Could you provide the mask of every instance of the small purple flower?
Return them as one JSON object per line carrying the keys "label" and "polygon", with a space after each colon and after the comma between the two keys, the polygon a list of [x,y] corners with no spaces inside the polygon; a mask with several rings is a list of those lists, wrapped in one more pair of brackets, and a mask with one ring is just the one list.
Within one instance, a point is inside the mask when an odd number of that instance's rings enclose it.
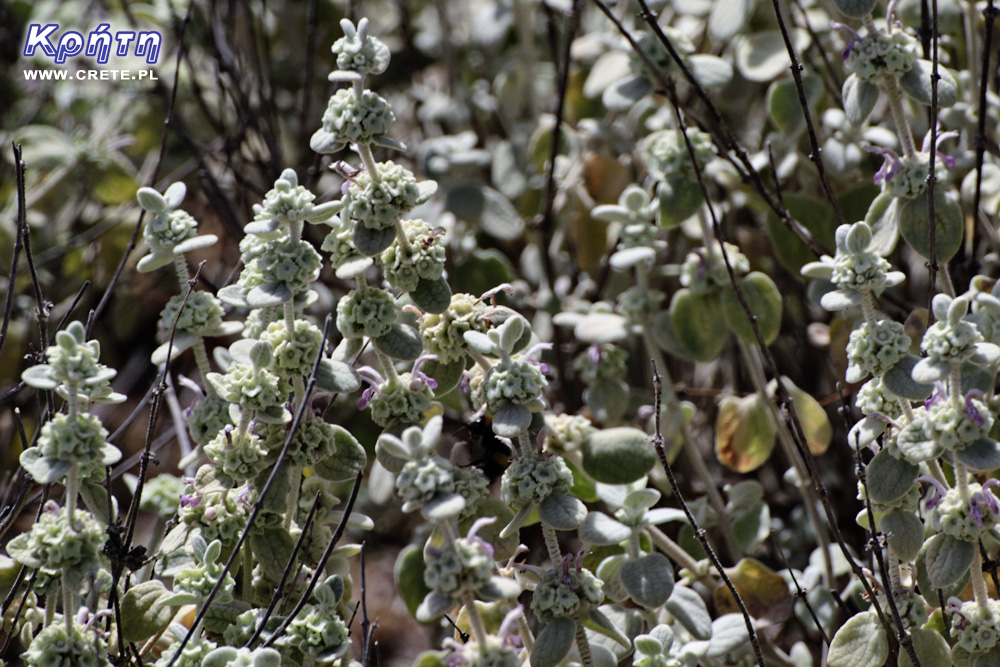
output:
{"label": "small purple flower", "polygon": [[945,496],[948,490],[942,483],[933,477],[926,475],[922,475],[915,480],[918,482],[925,482],[934,487],[935,491],[925,502],[925,509],[930,510],[937,506]]}
{"label": "small purple flower", "polygon": [[965,413],[968,418],[974,421],[980,426],[984,425],[984,420],[978,409],[973,402],[974,399],[983,397],[983,392],[976,390],[971,390],[966,394],[965,401]]}
{"label": "small purple flower", "polygon": [[384,378],[373,368],[369,366],[365,366],[358,369],[359,377],[370,385],[365,389],[359,401],[359,409],[364,411],[371,401],[379,392],[382,386],[385,382]]}
{"label": "small purple flower", "polygon": [[572,554],[566,554],[563,558],[561,563],[563,575],[563,581],[572,591],[574,589],[570,572],[574,559]]}
{"label": "small purple flower", "polygon": [[978,526],[983,526],[983,511],[982,507],[983,503],[981,499],[982,494],[978,492],[972,495],[970,500],[969,513]]}
{"label": "small purple flower", "polygon": [[525,354],[525,358],[530,362],[536,365],[544,373],[549,373],[549,366],[538,359],[538,356],[544,351],[552,350],[553,345],[550,343],[539,343],[529,349]]}
{"label": "small purple flower", "polygon": [[182,494],[179,496],[180,500],[180,507],[191,508],[197,507],[201,503],[202,497],[200,494],[194,493],[196,494]]}
{"label": "small purple flower", "polygon": [[410,391],[417,392],[423,391],[425,387],[432,389],[437,389],[438,385],[435,379],[429,376],[420,370],[420,366],[424,364],[426,361],[437,360],[437,355],[431,354],[427,354],[419,357],[415,362],[411,372],[411,383],[409,387]]}
{"label": "small purple flower", "polygon": [[468,393],[470,386],[470,377],[468,371],[464,371],[461,378],[460,383],[460,388],[463,393]]}
{"label": "small purple flower", "polygon": [[842,52],[842,60],[846,61],[857,44],[862,38],[858,33],[849,27],[837,22],[830,22],[830,27],[834,29],[846,34],[848,41],[846,47]]}
{"label": "small purple flower", "polygon": [[[954,138],[958,138],[959,134],[957,131],[940,132],[937,136],[936,148],[940,148],[941,142]],[[936,155],[949,169],[954,168],[956,163],[954,158],[945,154],[939,150],[936,150]],[[929,130],[923,139],[922,152],[929,153],[931,149],[932,138],[932,134]]]}
{"label": "small purple flower", "polygon": [[470,528],[467,538],[470,542],[478,543],[488,554],[491,559],[494,554],[494,549],[492,545],[485,540],[477,536],[477,532],[485,526],[495,523],[496,517],[483,517],[476,520]]}
{"label": "small purple flower", "polygon": [[588,348],[588,352],[589,358],[592,363],[595,367],[599,365],[602,357],[602,350],[600,344],[593,344]]}
{"label": "small purple flower", "polygon": [[247,484],[244,488],[239,491],[236,497],[237,502],[238,502],[249,508],[251,505],[249,498],[250,494],[254,491],[254,484]]}
{"label": "small purple flower", "polygon": [[929,410],[933,406],[946,398],[947,390],[943,382],[939,381],[934,382],[935,392],[925,402],[925,408]]}
{"label": "small purple flower", "polygon": [[961,611],[963,603],[959,598],[953,596],[948,598],[945,611],[953,616],[952,624],[953,629],[960,630],[964,630],[968,624],[968,619]]}
{"label": "small purple flower", "polygon": [[871,153],[880,154],[883,158],[883,163],[879,170],[875,173],[873,180],[873,184],[890,183],[894,177],[900,173],[903,168],[903,164],[901,159],[897,153],[891,149],[872,146],[867,146],[866,150]]}
{"label": "small purple flower", "polygon": [[993,486],[1000,485],[1000,481],[995,478],[992,478],[982,485],[982,491],[975,495],[981,495],[981,502],[994,514],[1000,514],[1000,503],[995,496],[990,490]]}

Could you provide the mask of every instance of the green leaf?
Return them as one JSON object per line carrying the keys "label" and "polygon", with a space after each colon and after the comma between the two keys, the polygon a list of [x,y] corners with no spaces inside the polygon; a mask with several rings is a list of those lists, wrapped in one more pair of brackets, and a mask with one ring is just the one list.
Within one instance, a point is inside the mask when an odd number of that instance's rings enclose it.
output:
{"label": "green leaf", "polygon": [[338,425],[331,425],[336,445],[335,453],[331,456],[314,464],[314,470],[320,477],[333,481],[353,480],[364,468],[367,462],[367,456],[364,448],[350,432]]}
{"label": "green leaf", "polygon": [[[964,233],[964,220],[961,208],[954,193],[948,191],[943,187],[936,187],[934,195],[936,230],[935,246],[937,262],[945,262],[951,259],[960,249]],[[897,206],[900,232],[905,241],[920,255],[926,259],[930,258],[930,222],[927,197],[922,196],[909,200],[901,200]]]}
{"label": "green leaf", "polygon": [[820,403],[814,397],[797,386],[789,378],[782,376],[782,382],[790,396],[797,415],[801,424],[810,453],[816,456],[824,454],[827,450],[832,440],[833,434],[832,426],[826,411]]}
{"label": "green leaf", "polygon": [[330,359],[322,359],[316,374],[316,389],[331,393],[351,393],[358,390],[361,385],[360,375],[348,364]]}
{"label": "green leaf", "polygon": [[442,363],[435,359],[425,361],[421,368],[425,373],[436,381],[438,386],[434,391],[434,396],[439,397],[446,395],[460,384],[465,368],[465,358],[446,364]]}
{"label": "green leaf", "polygon": [[751,505],[748,509],[733,520],[732,526],[734,537],[741,548],[746,552],[750,552],[767,538],[771,530],[771,517],[768,505],[761,500]]}
{"label": "green leaf", "polygon": [[830,645],[827,661],[828,667],[870,667],[883,664],[888,657],[889,646],[885,631],[874,612],[863,612],[852,617],[838,630]]}
{"label": "green leaf", "polygon": [[142,208],[152,213],[157,214],[166,212],[168,205],[166,199],[155,189],[148,187],[142,187],[137,190],[136,195],[138,202]]}
{"label": "green leaf", "polygon": [[899,238],[899,226],[896,208],[899,204],[899,199],[895,197],[889,192],[885,192],[878,195],[872,202],[865,216],[864,221],[872,230],[872,239],[868,249],[884,257],[889,255],[894,250]]}
{"label": "green leaf", "polygon": [[896,509],[885,514],[880,521],[880,530],[887,535],[890,546],[902,562],[911,562],[917,557],[923,544],[924,536],[924,527],[920,518],[911,512],[900,509]]}
{"label": "green leaf", "polygon": [[668,321],[657,320],[655,326],[660,327],[669,322],[672,338],[685,357],[698,361],[710,361],[716,358],[723,348],[727,339],[728,329],[719,298],[713,294],[696,294],[685,287],[675,292],[670,304]]}
{"label": "green leaf", "polygon": [[356,224],[352,235],[352,239],[356,248],[363,254],[370,257],[377,255],[390,246],[396,237],[396,227],[393,225],[380,229],[373,229],[361,224]]}
{"label": "green leaf", "polygon": [[540,631],[536,637],[530,653],[530,660],[532,667],[557,667],[569,653],[573,645],[576,632],[576,621],[569,618],[556,618],[551,621]]}
{"label": "green leaf", "polygon": [[717,41],[726,42],[742,32],[749,23],[756,7],[756,0],[731,0],[721,3],[714,3],[708,19],[708,32]]}
{"label": "green leaf", "polygon": [[416,289],[409,293],[415,304],[424,311],[430,313],[441,313],[447,310],[451,302],[452,293],[447,281],[443,277],[436,280],[419,279]]}
{"label": "green leaf", "polygon": [[914,355],[908,355],[889,370],[883,377],[883,383],[886,388],[898,397],[912,401],[925,401],[933,393],[933,386],[916,382],[912,377],[912,370],[921,359]]}
{"label": "green leaf", "polygon": [[700,210],[704,200],[703,191],[695,178],[681,174],[669,175],[657,185],[657,195],[659,203],[659,224],[666,229],[677,227]]}
{"label": "green leaf", "polygon": [[708,639],[712,632],[712,621],[704,602],[699,594],[687,586],[675,586],[673,591],[665,606],[668,612],[696,639]]}
{"label": "green leaf", "polygon": [[861,80],[857,75],[853,73],[846,78],[842,87],[842,97],[845,114],[849,122],[856,127],[862,126],[872,112],[880,96],[880,92],[877,86],[869,82]]}
{"label": "green leaf", "polygon": [[121,632],[124,639],[129,642],[140,642],[166,629],[174,615],[174,610],[171,606],[165,605],[161,602],[170,597],[170,593],[159,580],[152,580],[133,585],[121,599]]}
{"label": "green leaf", "polygon": [[[742,76],[752,82],[762,83],[770,81],[788,70],[790,66],[790,60],[781,33],[777,30],[754,32],[738,42],[735,51],[735,63]],[[716,7],[725,7],[726,3],[713,2]],[[801,46],[799,35],[796,34],[796,47]]]}
{"label": "green leaf", "polygon": [[688,67],[696,81],[704,87],[709,88],[725,86],[732,79],[733,70],[728,61],[710,54],[692,54],[685,59]]}
{"label": "green leaf", "polygon": [[412,616],[416,617],[416,610],[424,599],[431,591],[424,582],[424,575],[425,565],[422,547],[411,543],[402,550],[396,560],[394,571],[394,578],[397,590],[401,599]]}
{"label": "green leaf", "polygon": [[[740,279],[739,285],[748,305],[757,319],[757,323],[765,342],[769,345],[774,342],[780,330],[782,317],[782,295],[771,278],[760,272],[755,271]],[[725,289],[722,293],[722,307],[729,327],[744,341],[753,345],[757,344],[757,339],[747,315],[734,289]]]}
{"label": "green leaf", "polygon": [[932,536],[925,544],[922,550],[925,556],[926,571],[930,582],[935,588],[944,588],[959,581],[970,569],[974,559],[976,545],[970,542],[961,541],[943,533]]}
{"label": "green leaf", "polygon": [[867,482],[866,486],[870,501],[879,504],[889,504],[900,499],[910,491],[920,472],[918,467],[906,461],[899,460],[890,455],[888,449],[882,449],[868,464],[866,476]]}
{"label": "green leaf", "polygon": [[632,533],[632,529],[603,513],[598,511],[590,511],[579,530],[579,538],[586,544],[604,546],[618,545],[628,539]]}
{"label": "green leaf", "polygon": [[720,658],[738,649],[749,642],[749,633],[743,613],[736,613],[729,613],[719,617],[712,624],[712,635],[704,655],[709,658]]}
{"label": "green leaf", "polygon": [[[784,197],[785,204],[790,216],[809,232],[820,243],[829,249],[834,247],[834,233],[837,223],[832,210],[828,202],[811,197],[787,193]],[[767,220],[768,232],[776,256],[781,264],[793,274],[798,275],[802,267],[807,263],[817,259],[814,253],[789,229],[783,224],[773,212],[769,212]]]}
{"label": "green leaf", "polygon": [[617,427],[595,431],[588,436],[581,445],[582,463],[585,472],[596,481],[608,484],[626,484],[636,481],[648,473],[656,463],[657,457],[654,447],[648,440],[646,433],[638,429],[630,427]]}
{"label": "green leaf", "polygon": [[576,530],[583,522],[587,515],[586,506],[578,499],[567,494],[557,493],[552,493],[538,506],[539,519],[545,524],[557,530],[564,531]]}
{"label": "green leaf", "polygon": [[261,567],[267,579],[275,583],[280,581],[285,567],[291,558],[295,545],[295,541],[287,530],[281,525],[267,527],[260,531],[250,532],[250,544],[254,557]]}
{"label": "green leaf", "polygon": [[[932,102],[932,87],[933,65],[930,61],[918,59],[914,67],[900,77],[899,82],[900,87],[912,100],[929,107]],[[950,107],[958,101],[958,84],[951,72],[944,65],[939,65],[938,70],[939,78],[937,88],[937,100],[939,107]]]}
{"label": "green leaf", "polygon": [[623,563],[619,572],[622,583],[632,600],[644,607],[652,609],[661,607],[670,597],[674,587],[674,576],[672,564],[663,554],[653,553],[639,558],[629,559]]}
{"label": "green leaf", "polygon": [[507,241],[516,240],[522,235],[524,228],[524,221],[509,200],[496,190],[476,183],[468,182],[449,188],[445,194],[445,208],[458,218],[468,223],[477,225],[488,234],[498,239]]}
{"label": "green leaf", "polygon": [[418,358],[423,349],[422,339],[416,328],[400,323],[394,323],[388,333],[373,340],[375,347],[393,359],[404,361],[411,361]]}
{"label": "green leaf", "polygon": [[[952,665],[952,653],[947,641],[939,632],[928,628],[909,628],[910,637],[919,661],[921,665]],[[1000,650],[995,650],[985,656],[991,660],[981,663],[983,667],[1000,664]],[[899,654],[899,667],[913,667],[907,652],[901,648]],[[977,667],[979,663],[974,663]]]}
{"label": "green leaf", "polygon": [[1000,442],[989,438],[981,438],[954,453],[955,458],[964,464],[974,472],[988,472],[1000,467]]}
{"label": "green leaf", "polygon": [[[767,101],[770,117],[779,130],[786,135],[793,136],[801,132],[805,127],[805,118],[799,98],[795,80],[785,79],[771,84],[767,94]],[[817,76],[808,75],[801,78],[807,104],[811,111],[823,95],[822,82]]]}
{"label": "green leaf", "polygon": [[756,469],[768,459],[776,441],[776,428],[768,408],[757,393],[743,398],[725,397],[720,404],[716,424],[716,456],[719,461],[736,472],[745,473]]}
{"label": "green leaf", "polygon": [[495,434],[502,437],[515,438],[530,425],[532,418],[532,414],[528,409],[523,406],[517,405],[507,405],[502,408],[494,415],[491,426]]}

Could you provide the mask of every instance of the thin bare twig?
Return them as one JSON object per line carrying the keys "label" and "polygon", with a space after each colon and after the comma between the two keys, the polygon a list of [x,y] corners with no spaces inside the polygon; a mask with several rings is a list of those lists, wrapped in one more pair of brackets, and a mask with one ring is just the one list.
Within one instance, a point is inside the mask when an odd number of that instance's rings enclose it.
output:
{"label": "thin bare twig", "polygon": [[[217,581],[203,603],[190,628],[178,645],[175,653],[166,667],[173,667],[181,655],[185,646],[190,642],[224,583],[225,576],[232,568],[253,527],[254,522],[263,509],[268,494],[274,485],[282,468],[309,403],[316,381],[316,377],[327,341],[332,323],[332,318],[329,314],[325,319],[321,344],[306,386],[304,397],[299,405],[290,427],[284,444],[273,466],[266,482],[253,506],[250,516],[221,572]],[[360,473],[354,493],[348,507],[353,507],[354,497],[360,484]],[[315,584],[311,582],[308,592],[310,594]]]}
{"label": "thin bare twig", "polygon": [[839,225],[845,224],[843,213],[838,203],[826,172],[822,157],[822,150],[819,143],[806,96],[802,78],[802,66],[799,62],[781,13],[779,0],[772,0],[775,16],[791,63],[790,67],[797,91],[799,102],[803,112],[811,146],[811,153],[807,156],[815,165],[826,197],[833,209]]}
{"label": "thin bare twig", "polygon": [[[973,207],[973,215],[976,222],[981,221],[982,171],[986,149],[986,131],[987,103],[993,30],[994,22],[1000,13],[994,5],[994,0],[989,0],[988,5],[983,11],[985,26],[984,46],[982,56],[981,72],[977,113],[977,129],[974,140],[974,144],[976,151],[976,184]],[[992,241],[994,237],[992,226],[987,224],[990,232],[987,236]],[[970,34],[966,39],[972,39]]]}
{"label": "thin bare twig", "polygon": [[802,601],[815,624],[816,628],[820,634],[823,641],[826,646],[830,646],[830,640],[817,613],[809,601],[807,591],[801,587],[785,554],[772,531],[769,536],[772,545],[781,558],[790,576],[795,587],[795,596]]}
{"label": "thin bare twig", "polygon": [[[650,10],[645,0],[638,0],[643,19],[666,49],[686,80],[709,111],[722,137],[722,145],[735,154],[749,183],[784,225],[790,229],[816,256],[833,254],[816,240],[809,231],[792,218],[788,210],[777,201],[764,184],[759,173],[752,163],[746,150],[740,143],[733,132],[724,121],[719,111],[704,88],[697,80],[674,46],[658,24],[656,14]],[[652,63],[618,19],[610,11],[602,0],[593,0],[604,14],[611,19],[626,38],[657,80],[664,86],[668,85],[666,75]]]}
{"label": "thin bare twig", "polygon": [[257,622],[257,627],[250,639],[246,642],[245,646],[250,647],[257,641],[278,604],[284,594],[284,588],[289,578],[302,546],[311,535],[311,531],[319,503],[321,493],[317,491],[306,519],[289,559],[286,564],[277,587],[264,613]]}
{"label": "thin bare twig", "polygon": [[296,605],[282,623],[265,643],[264,646],[271,646],[291,623],[306,604],[319,580],[323,575],[324,568],[332,553],[345,531],[348,520],[352,512],[360,490],[363,474],[362,470],[357,477],[342,518],[340,522],[318,563],[313,576]]}
{"label": "thin bare twig", "polygon": [[765,667],[765,662],[752,619],[739,593],[715,552],[705,530],[698,525],[697,521],[683,497],[668,459],[661,427],[662,387],[663,381],[655,360],[651,360],[654,389],[654,433],[652,440],[659,459],[667,475],[670,486],[697,538],[719,575],[736,602],[744,618],[749,638],[759,667]]}
{"label": "thin bare twig", "polygon": [[[184,46],[184,39],[187,27],[190,21],[191,9],[194,3],[190,3],[180,28],[178,37],[174,79],[164,121],[164,129],[159,154],[150,181],[150,187],[155,184],[165,156],[170,127],[178,89],[179,79],[179,73]],[[101,314],[109,302],[119,281],[130,256],[136,247],[145,216],[146,210],[141,211],[132,235],[120,262],[95,310],[90,322],[87,327],[87,334],[89,338],[92,324]]]}

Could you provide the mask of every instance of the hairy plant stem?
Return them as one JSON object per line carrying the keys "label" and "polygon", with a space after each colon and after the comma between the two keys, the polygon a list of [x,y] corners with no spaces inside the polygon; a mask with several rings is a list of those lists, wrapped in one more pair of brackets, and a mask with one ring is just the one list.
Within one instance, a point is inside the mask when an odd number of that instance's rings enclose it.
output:
{"label": "hairy plant stem", "polygon": [[874,298],[870,290],[866,289],[862,293],[861,303],[864,319],[866,323],[869,327],[874,327],[877,323],[876,308]]}
{"label": "hairy plant stem", "polygon": [[549,557],[555,567],[558,567],[562,559],[562,554],[559,545],[555,529],[542,522],[542,531],[544,540]]}
{"label": "hairy plant stem", "polygon": [[524,648],[530,653],[534,643],[534,638],[526,619],[525,619],[523,614],[520,614],[517,619],[519,631],[518,634],[522,641]]}
{"label": "hairy plant stem", "polygon": [[911,423],[915,419],[915,415],[912,407],[909,401],[905,399],[898,398],[897,403],[903,412],[907,420],[907,423]]}
{"label": "hairy plant stem", "polygon": [[53,595],[48,595],[46,599],[44,610],[45,614],[44,616],[43,627],[47,627],[52,624],[55,618],[57,601],[57,596]]}
{"label": "hairy plant stem", "polygon": [[951,400],[956,407],[961,408],[963,400],[961,389],[961,370],[957,364],[953,364],[952,369],[949,375],[949,390]]}
{"label": "hairy plant stem", "polygon": [[904,155],[908,157],[914,155],[916,151],[911,129],[903,107],[902,93],[896,78],[890,75],[882,77],[880,88],[885,94]]}
{"label": "hairy plant stem", "polygon": [[67,521],[71,530],[76,531],[75,518],[75,509],[79,492],[79,464],[74,462],[71,468],[67,474],[66,491],[66,499]]}
{"label": "hairy plant stem", "polygon": [[[814,486],[808,484],[810,473],[795,443],[786,423],[780,416],[777,405],[768,395],[766,375],[762,364],[755,350],[737,336],[736,340],[742,357],[749,372],[755,390],[768,410],[777,428],[778,441],[786,457],[793,466],[800,481],[797,486],[803,498],[803,505],[821,550],[824,566],[824,585],[832,586],[835,580],[829,537],[826,526],[822,521],[816,506],[818,499]],[[863,297],[862,304],[866,303]]]}
{"label": "hairy plant stem", "polygon": [[204,384],[207,396],[215,396],[215,390],[213,386],[206,381],[207,375],[211,371],[211,367],[206,347],[203,339],[199,336],[193,346],[193,350],[196,362]]}
{"label": "hairy plant stem", "polygon": [[470,348],[466,348],[468,353],[478,365],[482,368],[484,372],[488,372],[492,366],[492,365],[486,356],[479,352]]}
{"label": "hairy plant stem", "polygon": [[65,623],[67,635],[72,636],[74,615],[73,608],[74,596],[72,588],[69,584],[67,575],[64,571],[61,578],[61,586],[63,610],[63,615]]}
{"label": "hairy plant stem", "polygon": [[580,654],[583,667],[593,667],[594,663],[592,654],[583,624],[577,620],[576,626],[575,641]]}
{"label": "hairy plant stem", "polygon": [[357,149],[358,153],[361,158],[364,165],[369,174],[372,183],[376,183],[380,181],[380,174],[370,145],[366,144],[358,144]]}
{"label": "hairy plant stem", "polygon": [[532,446],[528,432],[524,430],[518,433],[517,440],[520,450],[520,455],[523,457],[530,457],[535,456],[535,452]]}
{"label": "hairy plant stem", "polygon": [[249,410],[241,410],[239,423],[237,427],[236,438],[242,439],[247,435],[252,419],[252,412]]}
{"label": "hairy plant stem", "polygon": [[951,488],[945,475],[937,459],[929,459],[927,463],[931,475],[946,488]]}
{"label": "hairy plant stem", "polygon": [[956,485],[963,504],[968,504],[970,500],[970,496],[968,482],[968,474],[967,467],[959,461],[954,461],[954,473]]}
{"label": "hairy plant stem", "polygon": [[488,636],[482,619],[476,606],[473,594],[469,590],[462,593],[461,600],[466,611],[473,637],[480,646],[484,646]]}
{"label": "hairy plant stem", "polygon": [[187,260],[183,254],[174,254],[173,264],[180,288],[182,294],[188,289],[188,284],[190,280],[190,274],[188,269]]}
{"label": "hairy plant stem", "polygon": [[628,540],[627,547],[627,554],[630,559],[634,559],[639,558],[641,554],[640,541],[640,533],[638,529],[633,528],[632,532]]}
{"label": "hairy plant stem", "polygon": [[989,596],[985,579],[983,575],[983,562],[980,550],[977,547],[974,551],[974,557],[971,569],[970,575],[975,602],[984,610],[988,608]]}

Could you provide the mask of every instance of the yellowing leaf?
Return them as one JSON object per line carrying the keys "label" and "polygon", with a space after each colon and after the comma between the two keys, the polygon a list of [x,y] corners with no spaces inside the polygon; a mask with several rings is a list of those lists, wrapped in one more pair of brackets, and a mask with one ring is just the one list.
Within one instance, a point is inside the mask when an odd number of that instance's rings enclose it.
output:
{"label": "yellowing leaf", "polygon": [[754,470],[767,460],[775,444],[776,428],[767,407],[758,395],[752,395],[744,398],[728,397],[721,402],[716,424],[716,454],[719,461],[736,472],[745,473]]}

